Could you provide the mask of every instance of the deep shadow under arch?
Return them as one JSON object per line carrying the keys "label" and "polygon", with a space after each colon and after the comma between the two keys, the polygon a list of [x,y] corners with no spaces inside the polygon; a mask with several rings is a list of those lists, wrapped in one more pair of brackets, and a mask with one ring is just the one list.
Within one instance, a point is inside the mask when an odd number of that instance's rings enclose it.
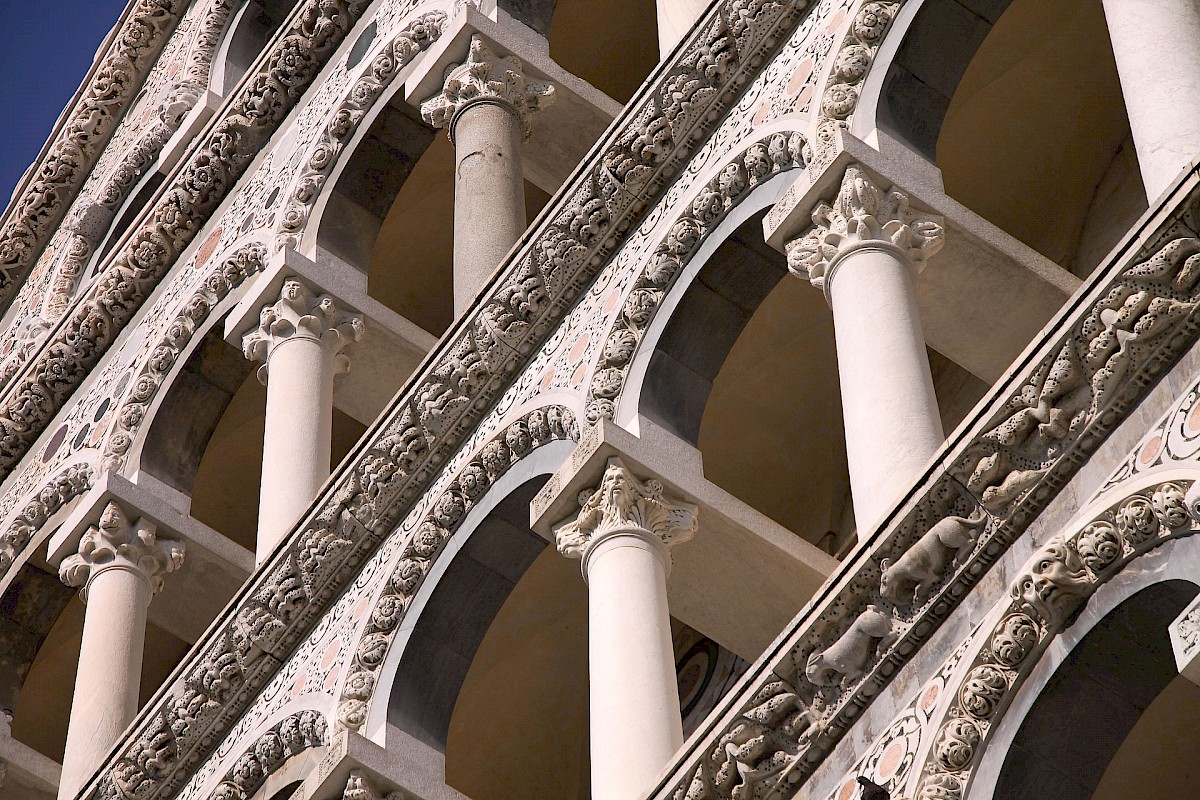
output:
{"label": "deep shadow under arch", "polygon": [[1200,591],[1196,585],[1184,580],[1168,580],[1141,590],[1114,609],[1093,628],[1060,665],[1026,715],[1005,758],[993,800],[1020,800],[1024,798],[1054,798],[1058,800],[1085,800],[1093,795],[1110,762],[1146,708],[1178,674],[1167,628]]}
{"label": "deep shadow under arch", "polygon": [[498,612],[519,580],[548,543],[529,529],[529,503],[549,477],[544,475],[528,480],[497,505],[471,534],[432,592],[407,642],[388,703],[387,722],[444,753],[455,705],[473,658]]}

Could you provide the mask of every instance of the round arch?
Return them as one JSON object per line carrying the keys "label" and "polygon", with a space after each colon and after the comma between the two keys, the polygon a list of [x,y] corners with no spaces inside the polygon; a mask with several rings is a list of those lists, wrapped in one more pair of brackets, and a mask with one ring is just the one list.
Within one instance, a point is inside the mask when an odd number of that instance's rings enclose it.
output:
{"label": "round arch", "polygon": [[944,798],[993,797],[1018,731],[1057,670],[1112,611],[1143,589],[1169,581],[1182,580],[1146,598],[1150,616],[1161,621],[1177,603],[1196,596],[1195,577],[1200,559],[1200,542],[1193,535],[1200,527],[1200,487],[1194,467],[1159,470],[1130,479],[1088,505],[1065,530],[1039,548],[1011,582],[1008,597],[993,607],[942,695],[948,701],[935,712],[930,729],[906,789],[915,797]]}

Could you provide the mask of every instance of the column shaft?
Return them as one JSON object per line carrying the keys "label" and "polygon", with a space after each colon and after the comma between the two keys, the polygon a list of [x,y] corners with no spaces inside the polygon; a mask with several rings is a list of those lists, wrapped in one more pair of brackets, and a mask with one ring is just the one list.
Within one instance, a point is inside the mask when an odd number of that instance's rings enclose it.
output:
{"label": "column shaft", "polygon": [[1195,66],[1200,63],[1200,9],[1194,0],[1102,0],[1134,143],[1147,195],[1152,203],[1190,162],[1200,157],[1200,74]]}
{"label": "column shaft", "polygon": [[505,101],[479,101],[464,107],[453,122],[452,131],[456,154],[455,187],[453,291],[455,317],[467,309],[478,292],[525,230],[526,216],[521,148],[524,135],[521,121],[513,108]]}
{"label": "column shaft", "polygon": [[269,356],[262,478],[256,560],[260,564],[306,509],[330,474],[333,392],[336,354],[324,343],[314,338],[295,336],[276,345]]}
{"label": "column shaft", "polygon": [[910,486],[945,439],[943,432],[917,307],[911,267],[902,255],[889,249],[866,247],[855,250],[842,257],[830,286],[850,481],[856,522],[861,533],[874,525],[903,490]]}
{"label": "column shaft", "polygon": [[584,567],[589,585],[589,657],[592,796],[595,800],[634,800],[650,788],[651,782],[684,742],[666,591],[667,547],[647,530],[632,529],[604,535],[587,555]]}
{"label": "column shaft", "polygon": [[98,571],[87,585],[88,598],[58,797],[62,800],[73,798],[136,715],[138,708],[147,611],[151,595],[148,580],[132,568],[111,568]]}

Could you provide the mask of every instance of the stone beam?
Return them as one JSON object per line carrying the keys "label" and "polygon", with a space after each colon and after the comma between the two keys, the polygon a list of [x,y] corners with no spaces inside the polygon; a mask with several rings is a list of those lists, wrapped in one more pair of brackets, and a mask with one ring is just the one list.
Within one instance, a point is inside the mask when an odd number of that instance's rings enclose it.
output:
{"label": "stone beam", "polygon": [[339,377],[334,387],[334,406],[364,424],[371,424],[436,342],[436,337],[368,295],[367,275],[330,256],[319,265],[295,250],[287,249],[276,254],[229,315],[224,332],[226,341],[241,351],[243,335],[258,326],[261,308],[277,299],[286,278],[296,277],[316,292],[333,296],[344,310],[356,312],[363,317],[366,328],[363,338],[354,345],[352,365],[349,372]]}
{"label": "stone beam", "polygon": [[523,63],[526,80],[549,82],[555,86],[555,101],[539,113],[537,122],[522,150],[524,178],[553,195],[621,110],[621,105],[582,79],[566,71],[550,58],[547,41],[499,10],[495,20],[469,3],[462,4],[439,39],[427,52],[405,80],[405,99],[415,107],[441,91],[447,68],[467,61],[472,36],[478,36],[494,54],[515,56]]}
{"label": "stone beam", "polygon": [[386,733],[386,748],[355,732],[343,729],[336,731],[325,755],[317,768],[311,772],[296,796],[311,800],[341,800],[352,797],[367,800],[399,797],[408,800],[468,800],[465,796],[445,784],[445,756],[395,727],[389,726]]}
{"label": "stone beam", "polygon": [[197,520],[183,513],[163,495],[112,472],[105,472],[48,541],[47,560],[55,568],[76,551],[84,532],[98,523],[107,505],[112,501],[154,524],[162,536],[183,541],[186,546],[186,558],[149,607],[148,620],[188,644],[195,643],[211,622],[242,585],[254,568],[253,554]]}
{"label": "stone beam", "polygon": [[660,480],[671,494],[698,507],[699,531],[695,538],[672,549],[673,564],[668,585],[670,614],[746,659],[754,661],[805,604],[838,564],[835,559],[704,478],[700,452],[673,434],[640,416],[638,437],[606,419],[584,433],[574,453],[531,502],[531,525],[534,531],[553,542],[553,525],[577,512],[578,493],[599,483],[609,459],[618,456],[633,472]]}
{"label": "stone beam", "polygon": [[764,235],[769,245],[784,253],[785,244],[813,226],[812,212],[817,205],[834,197],[849,165],[857,163],[880,186],[894,186],[907,194],[915,207],[944,218],[945,245],[916,279],[917,304],[927,344],[990,384],[997,381],[1082,282],[1076,277],[943,193],[939,173],[931,164],[893,141],[881,141],[883,152],[844,132],[839,134],[832,162],[817,172],[804,171],[764,219]]}

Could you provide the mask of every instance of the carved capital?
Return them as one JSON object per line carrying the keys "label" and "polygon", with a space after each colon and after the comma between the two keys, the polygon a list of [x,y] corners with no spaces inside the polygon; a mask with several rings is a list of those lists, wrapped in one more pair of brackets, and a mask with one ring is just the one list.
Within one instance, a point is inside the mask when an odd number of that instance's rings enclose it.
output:
{"label": "carved capital", "polygon": [[153,595],[162,590],[164,574],[175,570],[182,564],[185,548],[182,542],[158,539],[154,525],[143,518],[133,523],[117,503],[111,501],[104,510],[98,524],[84,533],[77,553],[63,560],[59,572],[61,580],[69,586],[81,588],[81,598],[86,602],[88,585],[95,576],[108,569],[118,568],[136,572],[146,579]]}
{"label": "carved capital", "polygon": [[820,202],[812,212],[813,227],[800,237],[786,243],[789,270],[828,293],[828,286],[839,259],[848,253],[865,246],[886,247],[904,258],[914,270],[919,272],[944,243],[943,217],[912,210],[908,195],[894,187],[886,191],[877,186],[860,166],[852,163],[846,170],[837,196],[832,205]]}
{"label": "carved capital", "polygon": [[259,371],[259,378],[265,383],[270,357],[276,347],[296,336],[318,341],[326,346],[335,358],[335,372],[346,372],[349,368],[349,358],[341,352],[347,345],[360,341],[365,330],[362,316],[342,311],[333,297],[327,294],[315,295],[302,283],[294,278],[284,281],[278,301],[262,308],[258,327],[243,336],[243,351],[248,360],[265,362]]}
{"label": "carved capital", "polygon": [[514,56],[496,56],[478,35],[472,35],[467,62],[447,68],[442,92],[420,104],[423,119],[437,128],[450,128],[450,134],[453,139],[453,124],[460,112],[473,103],[485,101],[500,102],[512,108],[520,120],[526,140],[530,135],[530,123],[534,114],[552,103],[555,97],[554,85],[543,81],[527,80],[523,63]]}
{"label": "carved capital", "polygon": [[647,536],[655,538],[668,547],[692,539],[697,529],[697,508],[693,504],[672,501],[665,497],[662,482],[653,479],[642,481],[632,474],[618,458],[609,460],[599,487],[579,493],[580,512],[574,520],[561,525],[555,530],[557,548],[563,555],[572,558],[584,559],[595,544],[608,535],[620,532],[641,531]]}

